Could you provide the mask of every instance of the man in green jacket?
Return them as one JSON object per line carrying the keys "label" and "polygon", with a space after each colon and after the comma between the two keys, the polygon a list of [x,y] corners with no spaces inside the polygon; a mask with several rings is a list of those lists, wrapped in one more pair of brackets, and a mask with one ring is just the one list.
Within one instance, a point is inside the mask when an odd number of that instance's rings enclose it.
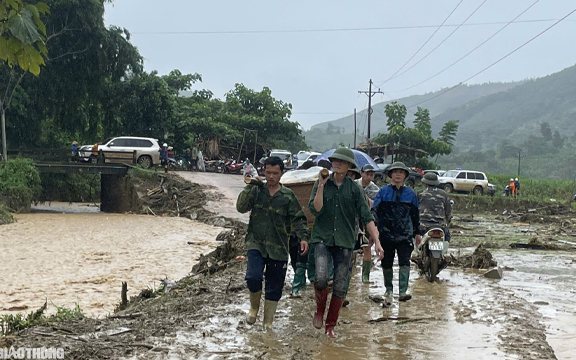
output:
{"label": "man in green jacket", "polygon": [[284,169],[284,162],[279,157],[268,157],[264,164],[265,185],[257,181],[250,182],[250,178],[246,176],[245,181],[249,182],[239,195],[236,206],[240,213],[251,211],[246,237],[247,259],[247,266],[245,279],[250,293],[250,308],[246,322],[251,325],[255,323],[261,300],[263,275],[265,279],[265,297],[263,325],[266,330],[271,329],[278,302],[281,296],[287,269],[287,265],[289,253],[289,237],[292,226],[300,239],[300,254],[305,254],[308,249],[307,221],[294,193],[279,182],[281,176]]}
{"label": "man in green jacket", "polygon": [[328,336],[335,337],[334,331],[345,294],[350,262],[355,243],[355,226],[356,218],[365,225],[370,238],[370,242],[375,244],[375,249],[378,259],[383,258],[383,251],[378,238],[378,232],[374,224],[374,219],[365,200],[363,190],[350,178],[346,176],[348,169],[356,166],[353,153],[350,149],[342,147],[335,150],[329,157],[332,167],[333,174],[324,178],[321,171],[319,177],[313,187],[308,206],[315,218],[311,235],[311,241],[315,246],[315,255],[316,276],[314,284],[315,288],[317,309],[312,323],[319,330],[322,326],[327,301],[328,289],[328,266],[331,258],[334,264],[333,291],[325,324],[325,331]]}

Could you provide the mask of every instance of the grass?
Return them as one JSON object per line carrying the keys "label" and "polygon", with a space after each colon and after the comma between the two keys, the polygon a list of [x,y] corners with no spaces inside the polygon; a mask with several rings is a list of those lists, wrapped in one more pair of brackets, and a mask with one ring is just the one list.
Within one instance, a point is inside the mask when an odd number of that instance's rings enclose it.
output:
{"label": "grass", "polygon": [[[520,189],[519,198],[524,200],[535,201],[549,201],[552,199],[562,202],[570,202],[576,192],[576,181],[569,179],[549,179],[527,178],[519,178],[520,182]],[[492,174],[487,174],[489,180],[492,184],[496,185],[497,193],[495,196],[499,195],[501,190],[505,188],[509,183],[510,178],[516,178],[512,175]]]}
{"label": "grass", "polygon": [[77,302],[73,308],[68,308],[51,303],[56,309],[56,313],[46,317],[44,313],[47,307],[47,302],[42,307],[37,310],[26,315],[21,313],[4,315],[0,316],[0,336],[4,336],[12,334],[25,329],[31,326],[49,322],[60,322],[75,318],[84,318],[84,313]]}

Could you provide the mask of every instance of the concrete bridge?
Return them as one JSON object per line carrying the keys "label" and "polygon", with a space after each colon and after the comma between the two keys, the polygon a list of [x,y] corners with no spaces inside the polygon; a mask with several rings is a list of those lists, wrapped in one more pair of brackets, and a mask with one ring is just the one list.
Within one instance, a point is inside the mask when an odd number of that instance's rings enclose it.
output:
{"label": "concrete bridge", "polygon": [[130,199],[131,190],[127,185],[125,176],[129,169],[134,166],[130,164],[118,164],[106,163],[102,164],[80,163],[35,163],[37,170],[41,173],[62,173],[101,174],[101,181],[100,210],[104,212],[113,212],[120,213],[130,210],[131,203]]}
{"label": "concrete bridge", "polygon": [[[114,152],[114,160],[106,159],[107,151],[99,150],[95,163],[78,157],[72,159],[70,150],[64,149],[48,149],[32,148],[30,149],[16,149],[8,150],[8,158],[12,158],[16,156],[20,156],[32,159],[35,163],[37,170],[42,173],[64,173],[101,174],[101,201],[100,210],[106,212],[124,212],[130,210],[132,192],[127,183],[125,176],[130,168],[136,164],[136,151],[124,152]],[[107,161],[115,161],[113,164]]]}

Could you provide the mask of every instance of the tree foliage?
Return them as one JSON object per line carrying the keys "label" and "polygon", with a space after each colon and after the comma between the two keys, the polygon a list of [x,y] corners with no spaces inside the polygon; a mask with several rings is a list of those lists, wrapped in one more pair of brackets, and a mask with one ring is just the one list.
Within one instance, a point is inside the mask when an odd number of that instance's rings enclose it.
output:
{"label": "tree foliage", "polygon": [[47,4],[43,2],[31,3],[27,1],[17,0],[0,0],[0,57],[11,69],[14,65],[18,65],[22,70],[30,72],[36,75],[40,74],[40,66],[45,64],[44,59],[47,55],[47,50],[45,42],[46,38],[46,28],[41,17],[49,13],[49,8]]}
{"label": "tree foliage", "polygon": [[547,141],[553,140],[552,139],[552,131],[549,123],[548,122],[544,122],[540,124],[540,131],[543,138]]}
{"label": "tree foliage", "polygon": [[419,150],[423,150],[426,154],[415,152],[412,154],[404,154],[397,156],[397,159],[403,161],[407,164],[423,168],[428,168],[435,167],[435,164],[428,160],[428,156],[433,157],[439,155],[449,154],[452,150],[452,144],[458,128],[458,121],[454,120],[447,122],[440,133],[438,138],[433,138],[431,131],[429,110],[418,107],[415,115],[414,128],[405,127],[406,106],[394,102],[386,106],[386,113],[388,117],[388,132],[378,134],[374,141],[380,144],[387,144],[392,145],[396,148],[410,148]]}
{"label": "tree foliage", "polygon": [[388,131],[397,126],[404,128],[406,127],[405,119],[407,112],[406,106],[399,103],[395,101],[385,105],[385,114],[387,118],[387,127]]}

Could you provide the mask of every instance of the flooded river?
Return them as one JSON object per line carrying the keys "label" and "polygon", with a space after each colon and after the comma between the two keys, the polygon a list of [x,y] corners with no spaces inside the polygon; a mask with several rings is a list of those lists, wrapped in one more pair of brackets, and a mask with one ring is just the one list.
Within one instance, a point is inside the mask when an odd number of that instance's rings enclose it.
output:
{"label": "flooded river", "polygon": [[177,280],[188,274],[200,254],[212,251],[216,245],[215,237],[223,229],[183,218],[156,217],[143,215],[99,213],[96,207],[77,204],[54,204],[37,207],[35,213],[15,215],[18,222],[0,227],[0,272],[2,276],[2,286],[0,290],[0,314],[23,312],[27,313],[40,307],[45,300],[59,306],[73,307],[77,302],[88,316],[102,316],[111,313],[120,300],[121,282],[126,281],[129,289],[128,296],[136,296],[142,289],[158,287],[162,278]]}

